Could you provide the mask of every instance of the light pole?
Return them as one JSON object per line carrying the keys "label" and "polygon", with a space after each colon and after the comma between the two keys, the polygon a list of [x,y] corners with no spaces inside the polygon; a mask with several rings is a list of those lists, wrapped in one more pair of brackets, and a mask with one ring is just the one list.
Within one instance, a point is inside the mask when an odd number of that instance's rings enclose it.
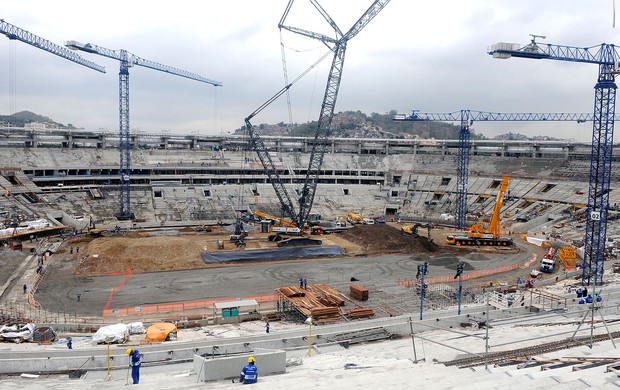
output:
{"label": "light pole", "polygon": [[464,268],[464,263],[460,262],[457,267],[456,274],[454,278],[458,278],[458,306],[457,315],[461,315],[461,306],[462,286],[462,275]]}
{"label": "light pole", "polygon": [[424,262],[423,264],[418,265],[416,277],[418,280],[420,284],[420,320],[424,319],[423,318],[423,301],[425,294],[426,286],[424,282],[425,275],[429,274],[428,273],[428,262]]}
{"label": "light pole", "polygon": [[306,355],[308,357],[312,356],[312,319],[311,317],[307,317],[307,318],[305,321],[305,323],[309,325],[308,347],[308,349]]}

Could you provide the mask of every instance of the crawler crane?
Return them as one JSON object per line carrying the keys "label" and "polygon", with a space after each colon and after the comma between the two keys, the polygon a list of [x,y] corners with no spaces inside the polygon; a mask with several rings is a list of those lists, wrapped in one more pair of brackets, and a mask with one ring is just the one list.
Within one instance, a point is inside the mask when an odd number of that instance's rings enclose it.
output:
{"label": "crawler crane", "polygon": [[500,212],[504,202],[506,192],[510,179],[509,177],[503,177],[499,187],[496,201],[489,224],[485,227],[484,220],[470,227],[467,236],[463,235],[451,235],[447,236],[447,242],[458,246],[463,245],[507,246],[513,244],[512,238],[508,237],[501,237],[500,224]]}
{"label": "crawler crane", "polygon": [[[296,207],[265,145],[253,127],[251,120],[260,112],[288,90],[296,81],[310,70],[314,65],[292,82],[288,84],[251,114],[245,118],[245,126],[249,136],[251,146],[256,152],[260,160],[280,202],[283,212],[302,233],[306,228],[320,178],[322,162],[327,146],[327,140],[331,134],[331,124],[341,80],[345,53],[348,41],[354,37],[388,4],[390,0],[375,0],[372,4],[351,28],[345,34],[340,30],[334,21],[320,5],[317,0],[309,0],[326,21],[333,27],[336,38],[290,26],[284,24],[294,0],[290,0],[280,21],[279,27],[303,36],[321,41],[333,55],[332,65],[330,69],[317,127],[315,133],[309,162],[303,186],[297,194],[297,201],[298,207]],[[307,237],[296,237],[279,243],[279,246],[317,245],[317,240],[313,240]]]}

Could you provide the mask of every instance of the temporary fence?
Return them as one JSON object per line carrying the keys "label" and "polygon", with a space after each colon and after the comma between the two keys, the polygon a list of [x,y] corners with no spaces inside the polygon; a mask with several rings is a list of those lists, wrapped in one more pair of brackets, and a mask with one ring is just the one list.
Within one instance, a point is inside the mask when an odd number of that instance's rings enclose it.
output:
{"label": "temporary fence", "polygon": [[[190,302],[185,302],[165,304],[161,304],[138,306],[127,308],[118,308],[110,309],[107,304],[102,314],[104,317],[115,316],[117,317],[134,315],[158,314],[162,313],[181,312],[195,310],[212,310],[215,303],[222,302],[229,302],[237,300],[232,298],[231,299],[211,300],[206,300]],[[254,296],[239,298],[242,300],[248,300],[252,299],[256,300],[259,304],[276,302],[278,299],[278,294],[267,294],[269,295]],[[111,301],[112,295],[109,301]]]}

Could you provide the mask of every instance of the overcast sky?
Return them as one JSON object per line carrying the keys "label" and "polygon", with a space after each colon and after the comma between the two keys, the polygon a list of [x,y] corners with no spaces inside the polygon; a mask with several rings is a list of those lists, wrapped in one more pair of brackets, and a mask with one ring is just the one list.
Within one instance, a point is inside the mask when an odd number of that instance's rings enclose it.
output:
{"label": "overcast sky", "polygon": [[[598,67],[594,65],[555,61],[516,59],[498,60],[485,53],[491,44],[502,41],[528,44],[530,34],[547,35],[546,43],[584,47],[615,42],[619,31],[613,27],[613,0],[531,0],[509,1],[487,0],[460,0],[430,1],[394,0],[348,44],[336,111],[359,110],[367,114],[396,110],[407,115],[415,108],[423,112],[450,112],[465,109],[500,112],[592,112]],[[141,57],[222,82],[221,88],[142,67],[130,68],[130,126],[137,131],[200,134],[221,134],[243,126],[243,119],[284,86],[280,32],[277,25],[289,0],[253,0],[145,2],[112,0],[95,2],[73,1],[3,1],[1,19],[59,45],[70,39],[87,42],[111,49],[124,49]],[[0,46],[0,115],[27,110],[90,130],[118,131],[118,61],[83,52],[81,56],[106,67],[107,73],[102,74],[18,41],[12,41],[1,35]],[[331,61],[331,55],[290,89],[293,121],[299,123],[317,119]],[[541,134],[590,141],[591,124],[477,123],[473,129],[488,136],[510,131],[533,135]],[[327,51],[321,42],[282,32],[289,80],[293,80]],[[348,30],[370,5],[372,0],[321,0],[322,5],[343,31]],[[331,35],[329,27],[307,0],[295,0],[287,20],[288,25]],[[288,122],[287,98],[282,97],[254,118],[253,124]]]}

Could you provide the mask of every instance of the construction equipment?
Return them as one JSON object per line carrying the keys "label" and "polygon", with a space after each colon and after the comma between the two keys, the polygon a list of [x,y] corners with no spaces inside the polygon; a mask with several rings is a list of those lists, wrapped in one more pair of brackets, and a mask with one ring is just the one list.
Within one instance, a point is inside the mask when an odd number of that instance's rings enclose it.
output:
{"label": "construction equipment", "polygon": [[103,233],[107,231],[106,229],[96,228],[96,226],[93,218],[92,215],[89,218],[89,223],[87,228],[87,232],[90,236],[95,237],[100,237],[104,234]]}
{"label": "construction equipment", "polygon": [[432,226],[429,224],[416,223],[413,225],[406,225],[401,227],[401,232],[408,235],[412,235],[415,237],[419,237],[418,230],[420,227],[428,229],[427,230],[427,237],[430,242],[432,240],[431,233]]}
{"label": "construction equipment", "polygon": [[500,212],[504,202],[506,192],[510,179],[509,177],[503,177],[500,184],[494,208],[491,215],[490,221],[486,227],[484,220],[470,227],[467,236],[463,235],[451,235],[447,236],[447,242],[458,246],[463,245],[505,246],[514,244],[512,238],[508,237],[501,237],[500,224]]}
{"label": "construction equipment", "polygon": [[131,145],[129,107],[129,68],[135,65],[141,66],[216,86],[223,86],[220,82],[211,80],[196,74],[141,58],[123,49],[117,50],[112,50],[88,43],[83,43],[76,41],[67,41],[65,45],[72,50],[81,50],[90,53],[96,54],[116,60],[120,62],[119,80],[119,115],[120,119],[119,142],[120,160],[119,179],[120,201],[120,211],[117,217],[120,220],[125,220],[134,219],[130,206],[130,186],[131,164],[130,153]]}
{"label": "construction equipment", "polygon": [[541,264],[539,270],[542,272],[549,273],[553,273],[555,265],[555,260],[557,252],[554,248],[550,247],[545,254],[541,261]]}
{"label": "construction equipment", "polygon": [[0,19],[0,32],[12,40],[18,40],[49,52],[58,56],[92,69],[105,74],[105,68],[97,64],[87,60],[64,47],[60,46],[11,24],[6,22],[2,19]]}
{"label": "construction equipment", "polygon": [[[297,81],[318,63],[314,64],[299,77],[284,87],[245,119],[245,127],[248,132],[251,144],[258,156],[268,176],[282,207],[283,211],[302,233],[308,221],[308,216],[311,210],[319,181],[320,172],[327,145],[327,140],[331,133],[331,125],[341,80],[345,53],[348,41],[358,34],[389,2],[389,0],[375,0],[349,31],[343,34],[334,21],[319,4],[316,0],[309,0],[312,4],[334,30],[336,38],[329,37],[322,34],[284,25],[294,0],[290,0],[279,23],[279,28],[313,39],[319,39],[334,55],[328,78],[317,127],[312,145],[309,163],[303,186],[298,193],[298,201],[299,207],[297,211],[272,159],[262,140],[252,126],[251,119],[282,95]],[[290,240],[283,246],[299,244]],[[309,239],[305,238],[301,243]]]}
{"label": "construction equipment", "polygon": [[578,123],[582,123],[593,120],[593,115],[584,113],[506,113],[488,112],[472,110],[463,110],[447,113],[420,113],[419,110],[413,110],[413,113],[409,116],[398,114],[394,116],[393,121],[427,121],[460,122],[460,126],[457,165],[457,181],[455,190],[456,200],[455,204],[456,226],[460,229],[464,229],[466,225],[467,203],[468,173],[470,149],[470,129],[475,121],[481,121],[485,122],[492,121],[573,121]]}
{"label": "construction equipment", "polygon": [[348,212],[347,215],[347,222],[349,222],[351,224],[362,224],[364,219],[363,216],[352,212]]}
{"label": "construction equipment", "polygon": [[531,34],[532,38],[531,43],[522,47],[516,44],[501,42],[493,45],[488,53],[495,58],[505,59],[512,57],[535,59],[545,59],[596,64],[598,68],[598,78],[595,87],[593,130],[591,147],[589,188],[588,195],[588,208],[586,214],[586,228],[584,242],[584,255],[582,265],[582,283],[589,286],[592,282],[595,286],[603,283],[606,238],[612,165],[612,158],[616,95],[615,75],[619,72],[620,56],[614,44],[604,44],[592,47],[576,47],[547,44],[539,44],[534,40],[538,37]]}

